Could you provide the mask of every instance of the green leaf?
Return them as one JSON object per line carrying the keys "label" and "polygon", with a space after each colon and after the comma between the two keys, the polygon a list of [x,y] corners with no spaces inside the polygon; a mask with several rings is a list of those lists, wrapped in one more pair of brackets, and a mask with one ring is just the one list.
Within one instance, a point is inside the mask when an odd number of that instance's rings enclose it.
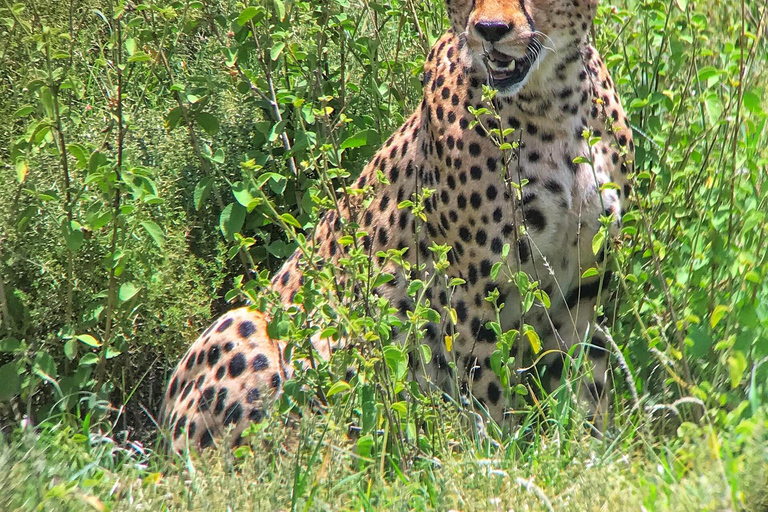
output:
{"label": "green leaf", "polygon": [[96,364],[98,361],[98,357],[96,354],[92,353],[87,353],[80,359],[79,364],[79,365],[83,366]]}
{"label": "green leaf", "polygon": [[423,343],[419,345],[424,364],[429,364],[432,359],[432,352],[430,347],[427,343]]}
{"label": "green leaf", "polygon": [[595,235],[592,240],[592,250],[594,255],[597,255],[603,247],[605,240],[606,235],[605,230],[601,228]]}
{"label": "green leaf", "polygon": [[219,148],[214,152],[213,156],[210,157],[210,161],[211,160],[217,163],[223,164],[225,161],[225,153],[223,149]]}
{"label": "green leaf", "polygon": [[251,203],[254,199],[249,190],[246,184],[241,181],[238,181],[232,185],[232,189],[233,195],[239,204],[247,208]]}
{"label": "green leaf", "polygon": [[300,223],[289,213],[285,213],[281,215],[280,216],[280,217],[285,223],[289,225],[297,228],[301,228],[302,227]]}
{"label": "green leaf", "polygon": [[584,279],[594,276],[598,275],[598,269],[595,267],[590,267],[582,274],[581,278]]}
{"label": "green leaf", "polygon": [[68,144],[67,147],[68,152],[76,159],[77,163],[77,168],[84,169],[88,166],[89,156],[87,152],[84,147],[79,144]]}
{"label": "green leaf", "polygon": [[7,352],[14,352],[18,350],[23,348],[22,343],[18,340],[14,338],[7,338],[0,341],[0,353]]}
{"label": "green leaf", "polygon": [[404,401],[400,400],[402,401],[395,402],[391,404],[391,408],[392,410],[397,412],[400,416],[400,417],[405,418],[407,414],[407,405]]}
{"label": "green leaf", "polygon": [[66,341],[64,345],[64,354],[67,359],[71,361],[76,357],[77,350],[77,346],[74,339],[69,339],[71,340]]}
{"label": "green leaf", "polygon": [[420,290],[424,287],[424,285],[423,281],[417,279],[410,282],[407,288],[407,293],[409,296],[413,296]]}
{"label": "green leaf", "polygon": [[741,382],[748,365],[746,358],[743,352],[739,351],[735,351],[732,356],[728,357],[728,366],[730,379],[731,389],[737,388]]}
{"label": "green leaf", "polygon": [[161,229],[155,222],[151,221],[144,221],[140,224],[147,232],[154,242],[158,248],[162,248],[164,243],[164,235]]}
{"label": "green leaf", "polygon": [[91,347],[96,348],[100,347],[101,343],[96,339],[92,336],[87,334],[81,334],[74,337],[80,341],[84,344]]}
{"label": "green leaf", "polygon": [[762,108],[760,96],[754,92],[749,91],[743,94],[743,104],[748,110],[754,114],[761,115],[765,113]]}
{"label": "green leaf", "polygon": [[276,61],[279,57],[285,47],[286,46],[284,42],[278,42],[272,46],[270,50],[270,57],[272,61]]}
{"label": "green leaf", "polygon": [[244,9],[238,17],[237,20],[238,25],[243,26],[249,21],[258,13],[258,8],[251,6]]}
{"label": "green leaf", "polygon": [[66,246],[70,252],[75,253],[80,249],[84,240],[84,235],[79,224],[75,221],[68,222],[65,218],[62,224],[62,233],[65,239]]}
{"label": "green leaf", "polygon": [[351,389],[351,385],[345,381],[338,381],[334,383],[326,394],[327,397],[330,397],[336,394],[347,391]]}
{"label": "green leaf", "polygon": [[51,355],[45,352],[38,352],[35,358],[35,370],[44,374],[44,376],[54,379],[58,376],[57,369],[55,361]]}
{"label": "green leaf", "polygon": [[20,381],[16,364],[15,362],[10,362],[1,367],[0,368],[0,402],[10,400],[20,392]]}
{"label": "green leaf", "polygon": [[28,162],[21,158],[16,161],[15,169],[16,167],[17,181],[20,183],[24,183],[28,174],[29,169]]}
{"label": "green leaf", "polygon": [[169,111],[165,118],[165,124],[166,128],[170,131],[177,127],[180,123],[182,119],[182,112],[181,107],[177,106]]}
{"label": "green leaf", "polygon": [[525,271],[518,271],[515,276],[518,289],[522,293],[528,291],[530,287],[530,279],[528,275]]}
{"label": "green leaf", "polygon": [[720,321],[723,317],[730,309],[727,305],[719,305],[714,308],[710,320],[710,324],[712,328],[715,328]]}
{"label": "green leaf", "polygon": [[283,1],[281,0],[273,0],[274,3],[275,13],[279,21],[283,21],[285,18],[286,13],[285,12],[285,6]]}
{"label": "green leaf", "polygon": [[354,148],[361,147],[366,145],[368,141],[368,135],[371,130],[363,130],[352,135],[347,138],[341,143],[340,147],[341,149]]}
{"label": "green leaf", "polygon": [[12,117],[13,119],[17,119],[23,117],[25,117],[33,112],[34,112],[34,107],[31,105],[26,105],[22,107],[15,111]]}
{"label": "green leaf", "polygon": [[360,437],[356,444],[356,452],[360,457],[369,458],[371,457],[371,455],[374,443],[373,438],[371,434],[367,434]]}
{"label": "green leaf", "polygon": [[196,115],[196,120],[199,125],[205,130],[208,135],[213,136],[218,132],[220,127],[219,120],[213,115],[205,112],[201,112]]}
{"label": "green leaf", "polygon": [[408,366],[408,360],[407,356],[399,346],[391,345],[384,346],[384,358],[392,374],[392,377],[396,380],[402,379],[406,374]]}
{"label": "green leaf", "polygon": [[493,264],[490,275],[494,282],[497,278],[503,263],[501,262],[503,261],[498,261]]}
{"label": "green leaf", "polygon": [[394,275],[387,273],[381,273],[376,276],[372,285],[372,288],[375,289],[380,286],[394,279]]}
{"label": "green leaf", "polygon": [[503,353],[499,350],[495,350],[491,355],[491,368],[495,374],[499,374],[501,370],[502,361]]}
{"label": "green leaf", "polygon": [[704,66],[699,69],[698,76],[699,81],[703,82],[708,80],[711,78],[716,76],[720,74],[719,70],[713,66]]}
{"label": "green leaf", "polygon": [[337,333],[337,328],[333,327],[327,327],[322,331],[320,335],[320,339],[326,340],[329,339]]}
{"label": "green leaf", "polygon": [[265,172],[257,177],[255,180],[255,187],[261,189],[265,183],[271,179],[277,181],[285,180],[285,177],[277,173],[271,172]]}
{"label": "green leaf", "polygon": [[137,51],[126,60],[129,62],[148,62],[152,60],[152,57],[148,54],[142,51]]}
{"label": "green leaf", "polygon": [[110,347],[106,349],[105,358],[108,360],[114,358],[118,356],[122,353],[121,351],[111,347]]}
{"label": "green leaf", "polygon": [[526,324],[524,327],[524,333],[528,340],[534,353],[537,354],[541,351],[542,345],[539,337],[535,330],[530,326]]}
{"label": "green leaf", "polygon": [[132,298],[138,293],[139,289],[131,282],[126,282],[121,285],[119,289],[118,295],[120,302],[126,302]]}
{"label": "green leaf", "polygon": [[40,100],[43,105],[47,115],[51,119],[55,119],[54,98],[53,93],[49,87],[42,87],[40,91]]}
{"label": "green leaf", "polygon": [[546,309],[550,309],[551,303],[549,295],[543,290],[537,290],[534,292],[534,296],[543,304]]}
{"label": "green leaf", "polygon": [[196,210],[199,211],[202,206],[202,204],[207,198],[210,194],[213,182],[213,177],[204,177],[196,184],[193,196],[194,196],[194,205]]}
{"label": "green leaf", "polygon": [[709,114],[710,122],[713,124],[717,123],[722,113],[723,109],[723,104],[718,92],[712,92],[705,96],[705,103],[707,107],[707,113]]}
{"label": "green leaf", "polygon": [[227,241],[233,241],[235,233],[240,232],[244,224],[246,212],[245,207],[238,203],[230,203],[225,207],[220,216],[220,229],[222,233]]}

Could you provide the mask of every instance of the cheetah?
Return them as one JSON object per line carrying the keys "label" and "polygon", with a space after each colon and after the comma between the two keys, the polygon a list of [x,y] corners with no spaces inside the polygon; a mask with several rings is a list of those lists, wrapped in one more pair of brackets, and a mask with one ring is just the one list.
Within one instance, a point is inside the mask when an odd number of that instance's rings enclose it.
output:
{"label": "cheetah", "polygon": [[[612,386],[607,335],[597,322],[596,306],[612,274],[606,269],[606,249],[593,250],[594,235],[608,226],[608,237],[616,236],[628,204],[634,145],[628,122],[609,73],[588,37],[598,0],[446,0],[451,27],[432,47],[423,69],[423,98],[418,108],[366,165],[353,187],[373,189],[373,200],[365,206],[356,193],[322,216],[311,239],[317,256],[334,263],[349,249],[338,242],[346,222],[352,220],[366,233],[361,242],[370,255],[390,249],[406,249],[404,258],[412,264],[426,262],[425,273],[436,274],[425,296],[442,317],[426,325],[421,343],[428,343],[433,357],[427,362],[416,360],[409,371],[419,383],[455,396],[469,396],[499,424],[509,419],[510,394],[492,368],[491,354],[497,349],[497,336],[487,324],[498,312],[486,298],[495,289],[505,306],[498,314],[503,331],[533,326],[542,346],[538,355],[522,336],[514,347],[517,369],[540,358],[552,387],[560,385],[567,353],[583,354],[591,369],[580,381],[579,396],[597,433],[604,428],[609,407],[607,395]],[[164,400],[165,421],[171,432],[174,449],[209,446],[229,427],[236,443],[247,424],[261,421],[298,364],[284,359],[285,343],[268,335],[266,314],[245,307],[225,313],[196,340],[171,377]],[[296,252],[275,275],[271,284],[284,304],[291,304],[303,281],[304,260]],[[404,316],[415,307],[407,293],[408,277],[390,261],[382,269],[395,277],[375,290]],[[523,309],[520,291],[509,275],[492,269],[504,256],[506,268],[525,271],[548,296],[548,309],[541,293],[527,312]],[[398,204],[429,189],[434,192],[423,202],[424,218]],[[435,273],[432,244],[450,246],[447,270]],[[327,340],[311,340],[320,357],[328,358],[333,349]],[[449,280],[464,280],[447,295]]]}

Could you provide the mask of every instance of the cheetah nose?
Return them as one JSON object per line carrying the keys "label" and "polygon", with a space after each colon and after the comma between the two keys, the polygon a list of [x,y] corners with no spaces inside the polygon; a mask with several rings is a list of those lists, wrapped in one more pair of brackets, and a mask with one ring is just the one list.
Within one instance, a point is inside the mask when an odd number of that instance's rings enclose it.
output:
{"label": "cheetah nose", "polygon": [[491,43],[497,42],[513,29],[513,24],[509,24],[499,21],[479,21],[474,24],[475,30],[486,40]]}

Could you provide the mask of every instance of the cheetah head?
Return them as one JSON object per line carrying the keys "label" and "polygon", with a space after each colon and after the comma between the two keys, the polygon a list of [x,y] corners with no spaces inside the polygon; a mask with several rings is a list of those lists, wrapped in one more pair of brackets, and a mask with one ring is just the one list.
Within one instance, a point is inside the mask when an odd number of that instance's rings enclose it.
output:
{"label": "cheetah head", "polygon": [[493,86],[501,97],[513,96],[530,80],[535,80],[538,71],[547,65],[547,58],[550,53],[564,51],[577,45],[589,29],[596,10],[598,0],[446,0],[449,15],[454,31],[466,38],[468,51],[475,67],[486,70],[489,84]]}

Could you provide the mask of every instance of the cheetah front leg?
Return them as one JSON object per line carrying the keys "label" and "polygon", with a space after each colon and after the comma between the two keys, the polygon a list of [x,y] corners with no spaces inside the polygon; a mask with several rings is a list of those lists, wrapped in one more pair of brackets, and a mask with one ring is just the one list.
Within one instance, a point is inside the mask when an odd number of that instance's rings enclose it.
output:
{"label": "cheetah front leg", "polygon": [[586,411],[593,435],[600,438],[608,424],[609,416],[610,395],[613,385],[613,381],[610,363],[610,336],[606,330],[600,326],[594,317],[596,298],[578,301],[575,306],[550,315],[552,321],[546,333],[540,333],[544,350],[550,353],[542,359],[547,368],[544,388],[551,393],[563,384],[576,393],[577,401]]}

